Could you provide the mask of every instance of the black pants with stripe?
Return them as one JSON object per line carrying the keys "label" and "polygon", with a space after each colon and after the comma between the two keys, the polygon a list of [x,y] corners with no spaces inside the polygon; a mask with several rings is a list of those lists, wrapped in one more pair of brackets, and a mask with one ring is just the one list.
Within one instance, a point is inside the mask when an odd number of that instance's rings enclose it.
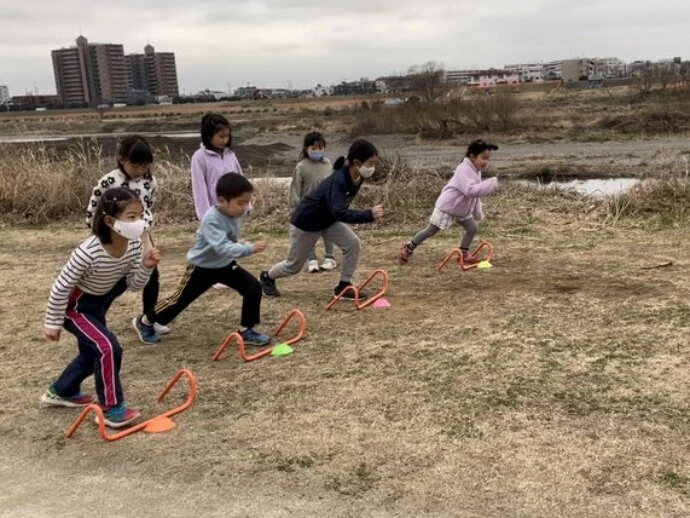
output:
{"label": "black pants with stripe", "polygon": [[[158,303],[159,289],[159,272],[157,267],[155,267],[147,283],[143,289],[142,300],[143,312],[147,314],[149,310],[153,310]],[[118,297],[128,290],[127,279],[123,277],[115,286],[111,292],[113,300]]]}
{"label": "black pants with stripe", "polygon": [[243,298],[241,317],[241,326],[251,328],[260,323],[260,309],[262,297],[262,290],[259,281],[251,274],[234,262],[225,267],[216,269],[207,269],[189,264],[175,293],[167,299],[161,302],[152,310],[146,312],[147,321],[166,325],[174,319],[194,301],[216,283],[221,283],[237,291]]}

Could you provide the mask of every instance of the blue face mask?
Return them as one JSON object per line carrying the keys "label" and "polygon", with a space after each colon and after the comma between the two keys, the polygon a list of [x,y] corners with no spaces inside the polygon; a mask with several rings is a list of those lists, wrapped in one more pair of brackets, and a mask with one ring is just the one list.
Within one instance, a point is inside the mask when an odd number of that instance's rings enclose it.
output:
{"label": "blue face mask", "polygon": [[312,151],[308,153],[309,159],[313,161],[320,161],[324,159],[325,153],[322,151]]}

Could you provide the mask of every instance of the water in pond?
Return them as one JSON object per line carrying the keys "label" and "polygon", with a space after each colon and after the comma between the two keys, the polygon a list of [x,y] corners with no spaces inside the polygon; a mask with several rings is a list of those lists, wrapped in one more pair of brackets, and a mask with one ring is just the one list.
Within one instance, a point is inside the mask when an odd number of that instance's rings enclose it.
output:
{"label": "water in pond", "polygon": [[582,195],[601,198],[602,197],[619,195],[628,191],[636,185],[640,183],[640,180],[635,178],[610,178],[608,179],[593,179],[575,180],[564,182],[557,181],[544,183],[533,181],[523,181],[522,184],[545,189],[560,189],[574,191]]}

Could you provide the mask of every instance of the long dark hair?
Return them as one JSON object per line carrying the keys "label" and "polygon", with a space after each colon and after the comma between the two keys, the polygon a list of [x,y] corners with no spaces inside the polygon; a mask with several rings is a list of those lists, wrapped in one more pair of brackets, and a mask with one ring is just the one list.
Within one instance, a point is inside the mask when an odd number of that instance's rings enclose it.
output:
{"label": "long dark hair", "polygon": [[354,160],[358,160],[359,162],[363,163],[372,157],[378,155],[377,148],[369,141],[362,139],[358,139],[352,143],[348,151],[347,159],[342,156],[338,158],[334,164],[334,169],[342,169],[346,162],[351,165]]}
{"label": "long dark hair", "polygon": [[100,199],[95,211],[92,224],[92,233],[98,237],[102,244],[108,244],[112,243],[111,229],[105,222],[105,217],[110,216],[116,219],[126,208],[133,201],[142,204],[137,194],[130,189],[118,187],[111,189],[105,191]]}
{"label": "long dark hair", "polygon": [[208,149],[212,150],[216,149],[212,146],[211,141],[212,137],[221,130],[227,128],[231,132],[226,147],[232,150],[232,134],[229,121],[222,115],[214,113],[208,113],[202,117],[201,124],[201,137],[203,145]]}
{"label": "long dark hair", "polygon": [[309,132],[304,138],[302,150],[300,155],[300,159],[308,158],[307,148],[319,142],[322,142],[324,149],[326,146],[326,140],[320,132]]}

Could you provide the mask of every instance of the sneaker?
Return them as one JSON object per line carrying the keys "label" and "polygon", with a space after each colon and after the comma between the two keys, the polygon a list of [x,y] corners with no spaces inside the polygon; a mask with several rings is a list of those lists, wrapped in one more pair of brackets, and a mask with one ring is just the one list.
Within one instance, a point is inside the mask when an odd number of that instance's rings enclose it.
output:
{"label": "sneaker", "polygon": [[263,271],[260,275],[260,283],[262,287],[264,294],[268,296],[273,296],[277,297],[280,296],[280,292],[277,287],[274,279],[270,278],[267,271]]}
{"label": "sneaker", "polygon": [[51,384],[46,393],[41,396],[40,401],[40,408],[52,406],[58,406],[72,408],[84,407],[95,402],[94,396],[82,393],[81,392],[72,396],[60,396],[56,393],[53,385]]}
{"label": "sneaker", "polygon": [[323,262],[320,266],[320,269],[326,271],[330,271],[334,270],[337,266],[335,259],[331,258],[325,258]]}
{"label": "sneaker", "polygon": [[[105,425],[111,428],[121,428],[129,424],[141,416],[141,412],[137,409],[128,407],[126,403],[119,403],[121,404],[104,411]],[[96,415],[95,420],[98,425],[99,422],[99,417]]]}
{"label": "sneaker", "polygon": [[257,331],[252,328],[249,328],[239,333],[241,336],[245,344],[251,345],[262,346],[269,345],[271,342],[271,337],[265,334],[261,333]]}
{"label": "sneaker", "polygon": [[409,242],[402,245],[399,256],[399,261],[401,265],[407,264],[413,253],[414,249],[411,247]]}
{"label": "sneaker", "polygon": [[467,252],[462,251],[462,264],[465,265],[473,265],[477,264],[482,261],[481,260],[475,257],[474,257]]}
{"label": "sneaker", "polygon": [[226,285],[222,283],[217,283],[212,286],[215,289],[227,289],[230,288]]}
{"label": "sneaker", "polygon": [[155,331],[158,335],[165,335],[170,333],[171,329],[167,326],[161,324],[155,323],[154,323],[153,327]]}
{"label": "sneaker", "polygon": [[[345,290],[348,286],[352,286],[352,283],[341,282],[335,287],[334,292],[335,296],[337,296]],[[348,290],[341,298],[341,300],[352,301],[356,300],[354,292],[352,290]],[[365,292],[359,292],[359,297],[357,300],[363,301],[368,298],[368,294]]]}
{"label": "sneaker", "polygon": [[138,335],[141,342],[145,344],[154,344],[160,342],[160,338],[155,329],[153,325],[144,324],[142,319],[143,315],[141,315],[134,318],[132,322],[134,328]]}
{"label": "sneaker", "polygon": [[308,263],[307,269],[309,273],[318,273],[320,270],[318,260],[314,259],[316,260],[310,260]]}

